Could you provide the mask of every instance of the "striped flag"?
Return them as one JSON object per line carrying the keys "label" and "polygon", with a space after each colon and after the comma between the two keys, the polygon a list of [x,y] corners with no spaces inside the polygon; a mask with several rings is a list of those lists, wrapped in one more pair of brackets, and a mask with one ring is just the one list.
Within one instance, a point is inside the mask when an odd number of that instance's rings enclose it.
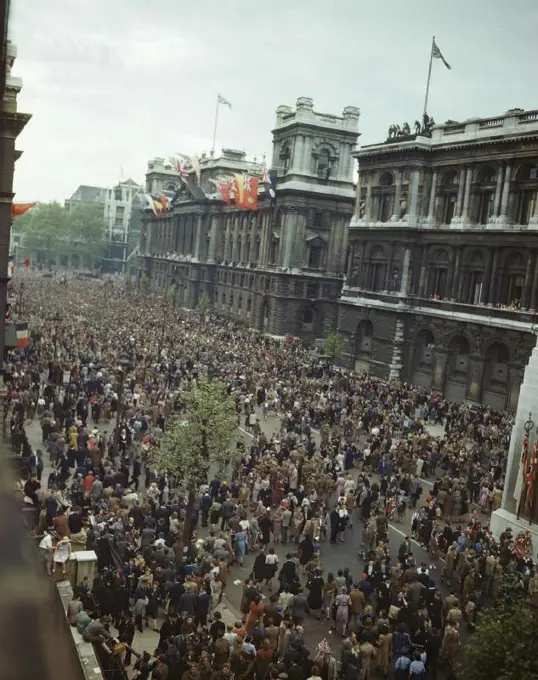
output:
{"label": "striped flag", "polygon": [[16,323],[16,348],[23,348],[29,345],[29,341],[28,322],[22,322],[20,323]]}
{"label": "striped flag", "polygon": [[231,103],[225,98],[219,94],[218,95],[218,104],[222,104],[228,106],[231,110],[232,106]]}
{"label": "striped flag", "polygon": [[434,39],[433,41],[432,48],[432,57],[438,59],[442,60],[442,61],[447,69],[451,70],[451,67],[445,59]]}

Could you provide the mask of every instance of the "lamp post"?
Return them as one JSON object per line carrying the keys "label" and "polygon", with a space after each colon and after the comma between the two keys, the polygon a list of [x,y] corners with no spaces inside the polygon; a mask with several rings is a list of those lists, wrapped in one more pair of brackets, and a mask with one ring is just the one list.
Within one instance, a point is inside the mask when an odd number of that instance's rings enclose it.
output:
{"label": "lamp post", "polygon": [[124,386],[125,376],[130,366],[131,360],[129,355],[125,352],[120,355],[118,371],[119,375],[118,406],[117,410],[116,425],[117,436],[119,437],[119,432],[121,421],[123,414],[123,406]]}

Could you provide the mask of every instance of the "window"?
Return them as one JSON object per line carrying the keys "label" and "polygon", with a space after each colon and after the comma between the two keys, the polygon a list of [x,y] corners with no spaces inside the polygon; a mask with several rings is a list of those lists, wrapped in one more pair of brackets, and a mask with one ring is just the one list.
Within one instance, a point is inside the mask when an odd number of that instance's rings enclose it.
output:
{"label": "window", "polygon": [[324,148],[319,154],[317,162],[317,177],[324,179],[328,179],[330,172],[330,157],[329,152]]}
{"label": "window", "polygon": [[302,321],[302,329],[306,331],[312,331],[314,323],[314,313],[312,309],[308,309],[304,311]]}
{"label": "window", "polygon": [[122,191],[121,187],[116,187],[114,191],[115,193],[115,200],[117,201],[121,201],[122,199]]}
{"label": "window", "polygon": [[323,249],[322,245],[319,240],[312,243],[309,248],[308,265],[309,268],[314,268],[316,269],[321,268],[322,264],[323,256]]}
{"label": "window", "polygon": [[450,224],[451,221],[454,215],[456,200],[456,195],[446,196],[444,208],[443,224]]}
{"label": "window", "polygon": [[269,249],[269,264],[273,265],[276,264],[278,257],[278,252],[279,248],[278,239],[274,238],[271,241]]}
{"label": "window", "polygon": [[316,299],[318,296],[318,284],[314,283],[309,283],[307,286],[307,297],[310,299]]}
{"label": "window", "polygon": [[252,303],[250,298],[248,298],[247,301],[247,314],[250,314],[251,311]]}

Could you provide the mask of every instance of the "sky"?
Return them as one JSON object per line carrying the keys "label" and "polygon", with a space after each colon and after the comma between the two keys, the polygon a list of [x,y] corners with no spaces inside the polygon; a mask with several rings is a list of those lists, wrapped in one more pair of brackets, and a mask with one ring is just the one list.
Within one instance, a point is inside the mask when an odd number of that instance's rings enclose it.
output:
{"label": "sky", "polygon": [[244,150],[249,158],[271,155],[271,132],[278,104],[294,105],[299,96],[312,97],[316,111],[339,115],[347,105],[360,107],[360,145],[383,141],[391,123],[413,122],[422,115],[432,36],[453,69],[447,70],[440,60],[434,60],[428,110],[437,122],[500,115],[510,108],[538,109],[536,70],[538,59],[538,0],[406,0],[272,0],[268,2],[194,0],[12,0],[10,36],[19,51],[12,73],[24,79],[18,110],[33,114],[16,146],[24,152],[15,169],[15,200],[64,201],[80,184],[111,186],[123,178],[142,182],[149,158],[211,150],[217,93],[231,102],[232,109],[220,107],[216,146]]}

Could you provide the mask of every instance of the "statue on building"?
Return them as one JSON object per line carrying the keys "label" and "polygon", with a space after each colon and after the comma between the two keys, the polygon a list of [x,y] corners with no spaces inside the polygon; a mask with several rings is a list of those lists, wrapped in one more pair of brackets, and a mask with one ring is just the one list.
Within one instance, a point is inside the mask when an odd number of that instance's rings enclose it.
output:
{"label": "statue on building", "polygon": [[406,215],[408,206],[407,197],[406,195],[402,195],[402,196],[400,200],[399,213],[399,219],[401,219]]}
{"label": "statue on building", "polygon": [[429,117],[426,111],[423,115],[423,121],[422,128],[420,132],[424,135],[430,135],[432,129],[435,124],[433,117]]}
{"label": "statue on building", "polygon": [[409,124],[406,122],[404,122],[401,130],[402,136],[407,136],[411,134],[411,132]]}
{"label": "statue on building", "polygon": [[363,218],[365,213],[366,204],[366,200],[363,198],[360,199],[359,210],[359,214],[360,218]]}
{"label": "statue on building", "polygon": [[419,135],[422,127],[420,122],[417,119],[414,124],[414,133],[415,135]]}

